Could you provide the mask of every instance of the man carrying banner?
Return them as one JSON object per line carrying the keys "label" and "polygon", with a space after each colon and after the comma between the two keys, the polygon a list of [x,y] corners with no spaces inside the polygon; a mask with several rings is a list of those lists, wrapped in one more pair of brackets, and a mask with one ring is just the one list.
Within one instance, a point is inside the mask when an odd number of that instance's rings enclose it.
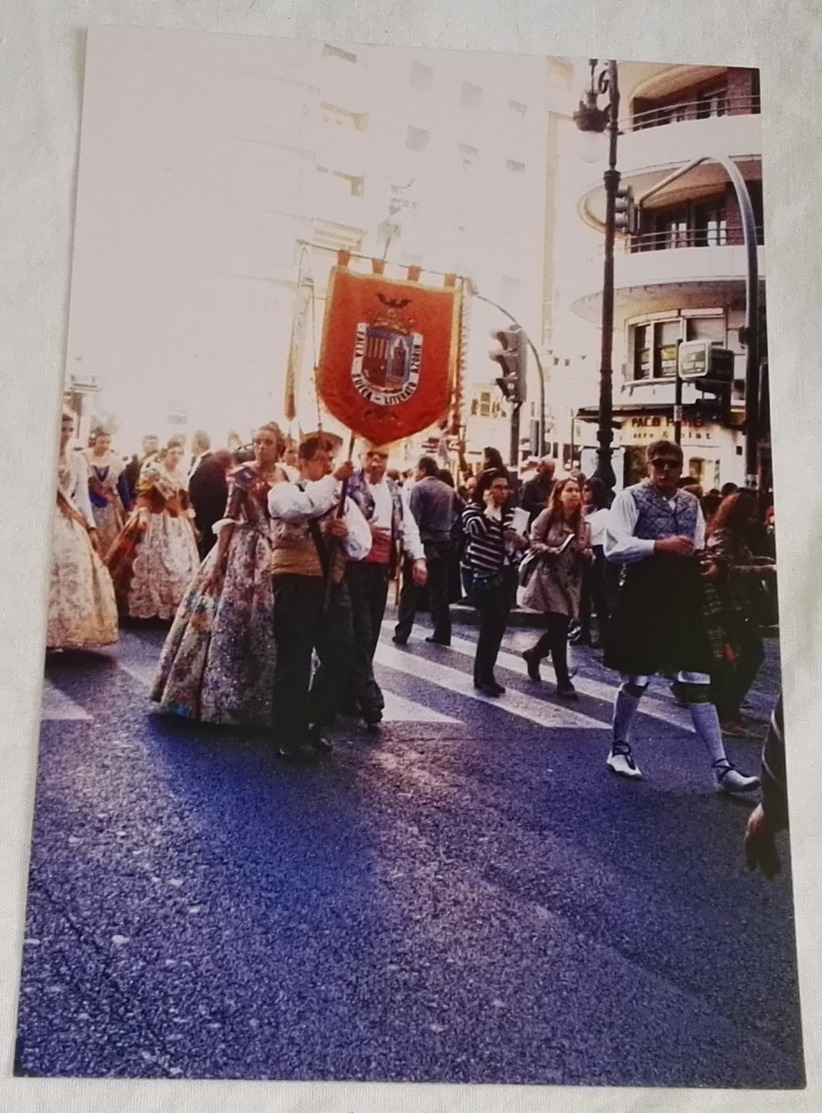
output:
{"label": "man carrying banner", "polygon": [[427,581],[427,567],[423,547],[415,518],[402,500],[398,486],[386,477],[388,453],[385,447],[369,444],[362,455],[363,467],[354,474],[349,484],[349,493],[360,508],[370,527],[372,538],[372,549],[362,561],[348,560],[346,578],[352,606],[354,643],[353,676],[350,711],[360,714],[368,727],[375,727],[382,719],[385,699],[373,673],[373,662],[386,606],[390,576],[395,567],[397,549],[400,544],[409,564],[414,585],[421,588]]}
{"label": "man carrying banner", "polygon": [[[306,743],[315,752],[329,751],[332,745],[324,734],[332,725],[342,699],[353,649],[351,607],[344,576],[346,558],[359,561],[369,554],[372,544],[371,532],[358,506],[347,497],[342,515],[337,514],[342,482],[348,480],[354,470],[350,459],[331,472],[331,453],[327,441],[316,435],[299,446],[300,481],[292,484],[280,468],[268,497],[272,535],[272,565],[274,596],[274,632],[277,656],[274,679],[274,704],[279,756],[291,761],[301,756]],[[321,663],[312,683],[310,663],[315,650]]]}

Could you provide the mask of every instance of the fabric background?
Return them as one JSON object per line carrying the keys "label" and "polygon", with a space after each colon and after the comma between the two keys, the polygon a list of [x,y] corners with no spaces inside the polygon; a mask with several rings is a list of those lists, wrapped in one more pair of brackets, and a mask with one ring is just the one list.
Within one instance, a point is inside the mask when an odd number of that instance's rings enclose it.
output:
{"label": "fabric background", "polygon": [[[361,0],[353,4],[313,0],[8,0],[0,11],[2,29],[0,203],[3,246],[0,393],[0,635],[0,762],[5,772],[4,806],[0,811],[2,927],[0,941],[0,1109],[28,1113],[131,1113],[254,1113],[258,1111],[384,1111],[508,1113],[744,1110],[748,1113],[822,1110],[822,979],[819,804],[822,762],[818,725],[822,720],[822,622],[818,570],[822,545],[822,494],[815,480],[822,420],[818,329],[822,248],[817,197],[822,164],[822,127],[816,87],[822,32],[818,0],[655,0],[564,0],[534,5],[526,0]],[[355,41],[661,61],[761,66],[762,74],[765,210],[768,227],[768,301],[785,695],[798,934],[809,1089],[803,1092],[616,1090],[546,1088],[125,1081],[17,1080],[11,1074],[30,829],[33,810],[54,481],[67,315],[84,50],[84,27],[96,23]],[[757,969],[752,964],[750,1001],[755,1010]]]}

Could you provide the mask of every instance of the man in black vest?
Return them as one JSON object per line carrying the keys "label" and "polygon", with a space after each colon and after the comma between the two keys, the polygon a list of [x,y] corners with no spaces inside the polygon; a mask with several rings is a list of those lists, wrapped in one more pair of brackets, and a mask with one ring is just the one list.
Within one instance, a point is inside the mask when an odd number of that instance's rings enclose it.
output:
{"label": "man in black vest", "polygon": [[705,523],[697,498],[678,487],[684,457],[680,446],[662,439],[647,447],[650,477],[620,492],[611,507],[604,540],[604,552],[607,560],[627,566],[607,635],[604,664],[622,673],[622,682],[616,694],[613,718],[613,740],[606,764],[611,771],[625,778],[640,779],[642,775],[632,755],[629,732],[641,698],[655,672],[674,676],[674,693],[690,710],[693,725],[709,756],[716,789],[728,793],[746,793],[758,788],[760,779],[743,774],[726,758],[718,716],[710,697],[710,674],[715,653],[725,647],[713,645],[706,619],[707,600],[703,581],[715,574],[715,569],[704,557]]}
{"label": "man in black vest", "polygon": [[204,431],[197,431],[192,438],[192,459],[189,471],[189,497],[195,513],[195,524],[200,536],[198,544],[199,557],[203,560],[217,541],[213,531],[213,525],[224,516],[228,496],[227,471],[231,456],[210,452],[210,437]]}

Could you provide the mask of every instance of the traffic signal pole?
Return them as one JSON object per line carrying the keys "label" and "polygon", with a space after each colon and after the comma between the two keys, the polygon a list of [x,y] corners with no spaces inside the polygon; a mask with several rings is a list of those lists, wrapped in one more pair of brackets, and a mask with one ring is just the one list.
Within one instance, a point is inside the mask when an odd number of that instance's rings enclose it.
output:
{"label": "traffic signal pole", "polygon": [[512,404],[510,419],[510,437],[509,460],[510,466],[518,472],[519,467],[520,447],[520,414],[522,403],[518,402]]}

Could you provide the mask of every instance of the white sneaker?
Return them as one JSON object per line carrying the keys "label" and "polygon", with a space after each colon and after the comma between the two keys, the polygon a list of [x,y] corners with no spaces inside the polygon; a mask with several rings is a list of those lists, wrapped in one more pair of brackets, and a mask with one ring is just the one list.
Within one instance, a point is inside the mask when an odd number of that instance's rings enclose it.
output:
{"label": "white sneaker", "polygon": [[607,767],[613,772],[620,776],[633,779],[642,779],[642,774],[631,755],[630,747],[626,744],[617,744],[618,748],[611,750],[606,761]]}
{"label": "white sneaker", "polygon": [[740,773],[728,759],[721,759],[711,765],[715,772],[717,791],[731,794],[752,792],[760,787],[760,777],[750,776]]}

